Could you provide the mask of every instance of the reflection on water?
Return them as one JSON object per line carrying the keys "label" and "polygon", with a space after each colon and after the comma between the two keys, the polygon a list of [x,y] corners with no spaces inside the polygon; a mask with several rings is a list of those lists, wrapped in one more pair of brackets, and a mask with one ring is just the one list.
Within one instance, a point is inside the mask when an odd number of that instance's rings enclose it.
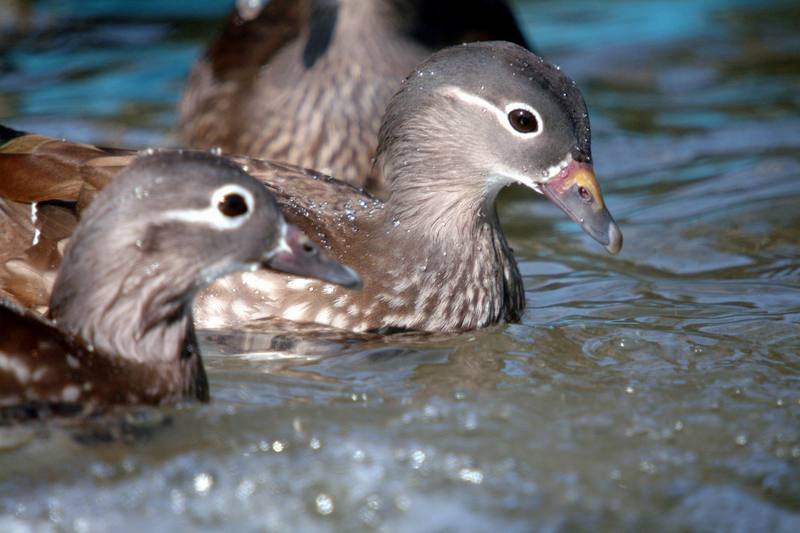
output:
{"label": "reflection on water", "polygon": [[[409,335],[382,337],[215,332],[203,334],[214,403],[128,417],[127,426],[137,437],[107,443],[85,428],[44,426],[4,430],[0,437],[0,527],[80,530],[221,528],[240,529],[491,530],[658,529],[800,531],[800,126],[800,38],[797,33],[800,11],[791,1],[521,2],[519,10],[539,49],[579,81],[592,113],[595,157],[608,203],[626,235],[622,255],[611,258],[553,207],[521,191],[509,191],[500,211],[525,277],[529,308],[522,323],[453,336]],[[17,15],[29,31],[16,36],[5,22],[0,26],[0,114],[9,125],[78,140],[137,146],[170,143],[181,80],[224,7],[212,2],[66,2],[0,3],[0,12]]]}

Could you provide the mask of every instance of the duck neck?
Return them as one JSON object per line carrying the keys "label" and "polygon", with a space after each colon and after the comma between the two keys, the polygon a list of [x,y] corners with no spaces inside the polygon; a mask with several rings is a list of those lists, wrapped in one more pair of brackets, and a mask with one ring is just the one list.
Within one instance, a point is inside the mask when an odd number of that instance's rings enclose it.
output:
{"label": "duck neck", "polygon": [[[181,276],[162,271],[155,262],[146,267],[136,262],[126,263],[101,259],[98,263],[110,263],[105,270],[93,264],[96,273],[102,272],[103,283],[88,279],[83,268],[68,269],[60,273],[53,290],[50,309],[51,316],[60,327],[88,343],[90,348],[123,360],[127,363],[153,368],[153,387],[203,399],[207,398],[207,384],[193,329],[189,291],[177,289],[187,286]],[[119,283],[108,283],[113,279],[120,279]]]}
{"label": "duck neck", "polygon": [[[438,179],[426,176],[421,168],[407,175],[405,168],[390,177],[392,188],[385,207],[387,231],[400,231],[415,244],[411,248],[417,256],[414,261],[404,261],[408,268],[402,275],[416,281],[417,289],[413,309],[424,309],[434,305],[433,312],[417,314],[409,319],[408,327],[431,330],[460,330],[484,327],[502,321],[517,321],[524,308],[523,284],[513,255],[500,226],[495,205],[498,190],[479,189],[468,184],[482,182],[472,178],[460,180]],[[407,282],[399,277],[388,282],[396,286],[404,286]],[[438,295],[436,304],[428,301],[432,294]]]}

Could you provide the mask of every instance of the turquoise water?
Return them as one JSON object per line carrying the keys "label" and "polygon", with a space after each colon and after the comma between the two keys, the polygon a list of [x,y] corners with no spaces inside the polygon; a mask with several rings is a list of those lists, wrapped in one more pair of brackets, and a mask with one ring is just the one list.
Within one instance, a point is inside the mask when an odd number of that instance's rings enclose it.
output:
{"label": "turquoise water", "polygon": [[[328,340],[301,357],[274,353],[265,337],[253,332],[224,332],[204,335],[213,403],[133,416],[126,423],[139,436],[118,442],[84,444],[72,436],[86,430],[48,426],[2,432],[0,443],[0,530],[91,531],[153,529],[463,531],[597,530],[800,531],[800,41],[800,10],[793,2],[700,1],[518,2],[517,10],[537,48],[579,82],[592,114],[596,166],[609,205],[626,237],[621,256],[610,257],[545,200],[520,190],[503,196],[500,214],[525,278],[529,306],[522,323],[467,334],[424,339],[399,337],[361,341]],[[82,141],[131,146],[174,144],[175,107],[185,74],[226,8],[225,2],[55,2],[0,3],[3,21],[15,20],[26,32],[0,34],[0,119],[11,126]]]}

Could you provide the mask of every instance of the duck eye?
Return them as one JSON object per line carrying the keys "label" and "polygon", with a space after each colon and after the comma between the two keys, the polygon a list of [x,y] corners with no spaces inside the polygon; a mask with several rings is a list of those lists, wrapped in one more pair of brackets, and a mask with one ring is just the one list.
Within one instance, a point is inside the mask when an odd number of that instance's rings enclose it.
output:
{"label": "duck eye", "polygon": [[508,113],[508,119],[513,128],[519,132],[524,133],[532,133],[538,131],[539,125],[537,118],[532,112],[526,109],[514,109]]}
{"label": "duck eye", "polygon": [[229,193],[222,197],[217,204],[218,210],[224,215],[228,217],[236,217],[245,214],[248,210],[248,206],[244,197],[237,193]]}
{"label": "duck eye", "polygon": [[318,250],[312,243],[308,242],[304,242],[302,246],[302,250],[305,254],[309,256],[313,256],[317,255]]}

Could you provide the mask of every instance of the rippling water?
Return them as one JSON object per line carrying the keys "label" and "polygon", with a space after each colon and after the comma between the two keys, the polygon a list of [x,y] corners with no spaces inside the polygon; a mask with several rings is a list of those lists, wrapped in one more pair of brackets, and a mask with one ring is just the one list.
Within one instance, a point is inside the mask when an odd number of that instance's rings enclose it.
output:
{"label": "rippling water", "polygon": [[[101,443],[104,431],[44,426],[0,433],[0,528],[91,531],[160,529],[311,530],[644,530],[800,531],[800,33],[800,9],[793,1],[556,1],[520,3],[518,11],[541,53],[573,76],[584,90],[593,121],[595,158],[608,203],[626,235],[622,255],[610,257],[552,206],[520,190],[504,195],[500,212],[525,278],[529,308],[522,323],[449,337],[329,338],[300,358],[277,354],[269,340],[251,331],[204,335],[214,402],[169,411],[136,413],[124,423],[126,440]],[[225,8],[224,2],[112,2],[106,1],[0,2],[0,117],[8,125],[77,140],[133,146],[169,144],[182,78]],[[254,354],[232,356],[246,346]],[[28,28],[12,36],[9,27]]]}

